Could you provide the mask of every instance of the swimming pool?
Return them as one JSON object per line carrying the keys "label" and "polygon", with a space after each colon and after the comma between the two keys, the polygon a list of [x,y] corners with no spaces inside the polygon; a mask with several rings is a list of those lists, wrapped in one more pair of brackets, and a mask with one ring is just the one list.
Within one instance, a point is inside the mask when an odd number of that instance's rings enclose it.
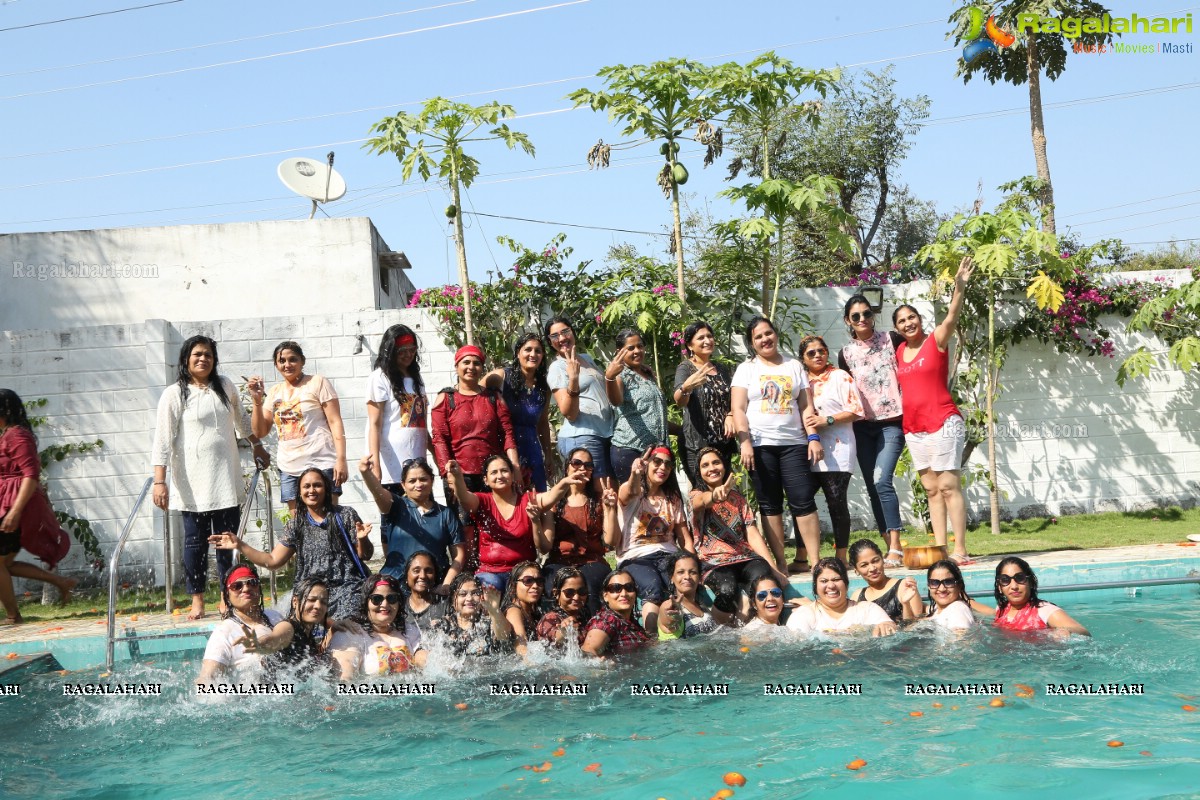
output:
{"label": "swimming pool", "polygon": [[[570,657],[522,669],[488,664],[454,676],[435,665],[419,681],[436,683],[437,695],[402,698],[345,697],[323,684],[300,684],[295,697],[259,697],[212,702],[191,697],[189,682],[198,668],[198,651],[118,667],[121,681],[162,682],[163,697],[62,697],[62,682],[101,682],[97,670],[25,680],[21,697],[0,697],[6,731],[6,755],[0,762],[0,787],[8,798],[187,797],[251,793],[259,796],[574,797],[710,798],[721,787],[723,774],[734,769],[748,779],[736,797],[864,796],[882,791],[891,797],[1061,796],[1122,797],[1192,796],[1200,785],[1200,714],[1182,710],[1200,699],[1200,603],[1194,586],[1174,595],[1131,597],[1120,590],[1070,598],[1069,611],[1094,632],[1093,640],[1023,640],[984,629],[959,640],[920,630],[885,639],[750,642],[734,632],[674,644],[612,666]],[[990,707],[991,693],[976,697],[912,697],[904,694],[906,683],[1004,682],[1005,707]],[[778,683],[861,684],[862,696],[764,697],[763,684]],[[490,696],[490,683],[548,684],[586,682],[586,697]],[[649,683],[728,684],[728,696],[632,697],[631,686]],[[1048,697],[1045,684],[1145,684],[1143,696]],[[1015,698],[1016,682],[1036,690],[1032,699]],[[845,768],[854,758],[867,760],[859,771]]]}

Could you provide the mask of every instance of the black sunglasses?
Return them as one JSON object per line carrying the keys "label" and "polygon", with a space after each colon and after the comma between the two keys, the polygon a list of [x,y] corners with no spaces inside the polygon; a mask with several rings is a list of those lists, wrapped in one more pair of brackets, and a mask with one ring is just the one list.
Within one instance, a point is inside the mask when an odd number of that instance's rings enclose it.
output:
{"label": "black sunglasses", "polygon": [[1026,573],[1021,572],[1014,575],[999,575],[995,581],[1001,586],[1008,586],[1010,582],[1014,581],[1019,585],[1027,585],[1031,577]]}
{"label": "black sunglasses", "polygon": [[936,588],[952,588],[957,585],[958,581],[952,577],[951,578],[941,579],[933,579],[931,578],[927,580],[928,585],[931,589]]}
{"label": "black sunglasses", "polygon": [[591,461],[584,461],[577,458],[573,458],[568,462],[569,466],[586,470],[590,470],[594,468],[594,463]]}
{"label": "black sunglasses", "polygon": [[605,586],[605,591],[614,594],[622,592],[636,593],[637,589],[636,583],[617,583],[610,583]]}
{"label": "black sunglasses", "polygon": [[386,595],[376,593],[369,596],[369,600],[371,604],[377,607],[381,606],[385,601],[390,605],[396,606],[401,598],[400,594],[390,593]]}
{"label": "black sunglasses", "polygon": [[588,595],[587,589],[562,589],[561,594],[567,599],[573,599],[578,596],[586,598]]}
{"label": "black sunglasses", "polygon": [[851,321],[856,323],[863,320],[871,320],[874,316],[874,310],[867,310],[860,312],[854,312],[849,315]]}
{"label": "black sunglasses", "polygon": [[520,578],[519,577],[518,582],[527,587],[531,587],[538,584],[541,580],[537,577],[531,576],[524,576]]}

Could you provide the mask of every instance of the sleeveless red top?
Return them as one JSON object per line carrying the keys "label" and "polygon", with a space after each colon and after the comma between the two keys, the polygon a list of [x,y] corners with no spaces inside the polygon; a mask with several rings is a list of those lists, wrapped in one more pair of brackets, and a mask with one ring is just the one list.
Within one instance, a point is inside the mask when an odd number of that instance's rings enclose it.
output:
{"label": "sleeveless red top", "polygon": [[1038,606],[1028,604],[1017,612],[1011,620],[1007,617],[1008,607],[997,608],[993,623],[997,627],[1008,630],[1019,631],[1029,631],[1042,630],[1050,627],[1043,619]]}
{"label": "sleeveless red top", "polygon": [[896,348],[897,376],[903,400],[903,433],[933,433],[939,431],[949,417],[962,415],[950,396],[947,386],[949,363],[949,351],[943,352],[938,349],[934,335],[929,334],[911,362],[905,362],[903,352],[907,345],[903,342]]}

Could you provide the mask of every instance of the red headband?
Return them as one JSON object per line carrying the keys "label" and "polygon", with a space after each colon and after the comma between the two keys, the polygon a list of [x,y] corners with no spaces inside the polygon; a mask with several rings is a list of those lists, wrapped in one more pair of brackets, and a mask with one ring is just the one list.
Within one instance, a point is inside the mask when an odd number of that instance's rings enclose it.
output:
{"label": "red headband", "polygon": [[405,334],[395,338],[394,343],[395,347],[400,347],[410,345],[416,345],[416,339],[414,335],[410,334]]}
{"label": "red headband", "polygon": [[651,450],[650,455],[653,456],[664,456],[668,459],[673,460],[673,453],[668,447],[660,446]]}
{"label": "red headband", "polygon": [[240,565],[231,570],[226,576],[224,585],[228,588],[234,581],[242,579],[252,579],[257,577],[253,571],[248,567],[244,565]]}
{"label": "red headband", "polygon": [[376,582],[373,588],[377,588],[381,586],[385,586],[391,589],[391,584],[386,578],[382,578]]}
{"label": "red headband", "polygon": [[478,346],[472,345],[464,345],[457,350],[454,359],[455,366],[464,358],[468,356],[476,356],[481,362],[485,361],[484,353]]}

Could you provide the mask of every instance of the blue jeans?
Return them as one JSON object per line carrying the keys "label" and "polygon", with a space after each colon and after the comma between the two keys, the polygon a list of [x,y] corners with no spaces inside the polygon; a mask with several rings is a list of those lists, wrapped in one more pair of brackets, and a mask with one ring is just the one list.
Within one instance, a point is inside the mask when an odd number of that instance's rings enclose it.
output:
{"label": "blue jeans", "polygon": [[605,438],[593,435],[567,436],[560,435],[557,441],[558,449],[564,460],[564,467],[571,451],[578,448],[585,448],[593,458],[593,476],[597,478],[605,478],[612,475],[609,457],[610,440]]}
{"label": "blue jeans", "polygon": [[[285,473],[281,473],[280,478],[280,483],[281,501],[285,503],[298,499],[299,479],[300,475],[290,475]],[[321,470],[333,485],[333,467]],[[342,495],[342,487],[335,484],[333,486],[333,495]]]}
{"label": "blue jeans", "polygon": [[[181,511],[184,535],[183,562],[187,591],[191,594],[203,594],[207,585],[207,565],[209,545],[208,536],[220,533],[236,533],[240,523],[240,507],[234,507],[202,512]],[[233,550],[216,549],[219,582],[223,584],[225,575],[230,571],[233,560]]]}
{"label": "blue jeans", "polygon": [[899,501],[893,481],[896,466],[904,447],[904,438],[901,421],[897,420],[881,421],[861,421],[853,423],[859,467],[866,484],[876,525],[882,537],[890,530],[900,531],[903,527],[900,515]]}
{"label": "blue jeans", "polygon": [[506,589],[511,576],[511,572],[501,573],[476,572],[475,576],[477,583],[481,588],[486,585],[494,587],[503,595]]}
{"label": "blue jeans", "polygon": [[618,486],[627,482],[631,474],[633,462],[642,456],[643,450],[614,446],[610,447],[610,459],[612,467],[612,473]]}

